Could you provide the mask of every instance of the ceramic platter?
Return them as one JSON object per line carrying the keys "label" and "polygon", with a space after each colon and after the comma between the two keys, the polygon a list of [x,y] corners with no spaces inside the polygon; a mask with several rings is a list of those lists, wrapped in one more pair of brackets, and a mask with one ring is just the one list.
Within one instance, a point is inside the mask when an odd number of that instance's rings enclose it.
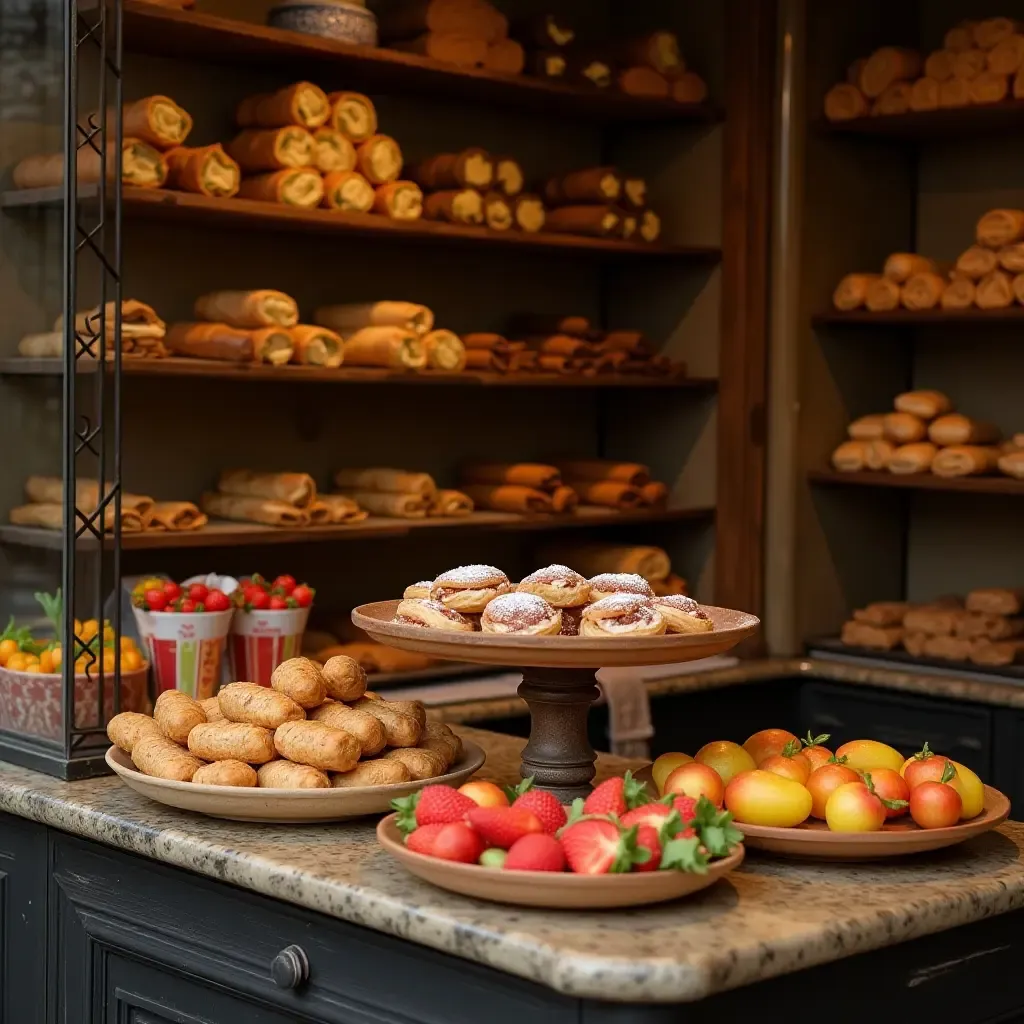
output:
{"label": "ceramic platter", "polygon": [[405,796],[429,784],[447,784],[457,787],[481,767],[486,759],[480,746],[463,740],[464,753],[462,758],[447,774],[428,780],[373,787],[303,790],[249,788],[206,785],[158,779],[144,775],[136,769],[128,754],[112,745],[105,755],[106,763],[133,790],[158,803],[215,817],[250,822],[305,823],[342,820],[389,811],[392,799]]}
{"label": "ceramic platter", "polygon": [[396,823],[396,815],[392,814],[378,822],[377,833],[381,845],[411,873],[438,887],[467,896],[502,903],[536,908],[585,910],[628,907],[670,901],[707,888],[740,865],[745,855],[742,843],[727,857],[712,862],[704,875],[671,870],[623,874],[591,876],[565,873],[497,870],[474,865],[446,861],[408,850]]}
{"label": "ceramic platter", "polygon": [[437,658],[484,664],[513,666],[575,669],[669,664],[697,660],[724,653],[757,630],[760,619],[747,613],[711,606],[702,606],[713,622],[713,631],[696,634],[669,634],[651,637],[595,638],[551,636],[512,636],[480,632],[460,633],[391,622],[400,601],[393,600],[363,605],[353,610],[352,621],[373,639],[388,646],[423,653]]}

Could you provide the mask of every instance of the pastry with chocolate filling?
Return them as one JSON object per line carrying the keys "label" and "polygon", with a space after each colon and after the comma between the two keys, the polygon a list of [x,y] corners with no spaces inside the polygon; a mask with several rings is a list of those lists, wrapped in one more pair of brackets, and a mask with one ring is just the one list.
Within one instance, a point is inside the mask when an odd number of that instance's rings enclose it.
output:
{"label": "pastry with chocolate filling", "polygon": [[404,599],[398,606],[393,621],[400,624],[451,631],[469,632],[474,630],[473,624],[458,612],[446,607],[438,601],[429,599]]}
{"label": "pastry with chocolate filling", "polygon": [[562,613],[542,598],[530,593],[507,593],[493,599],[486,607],[481,617],[481,628],[483,632],[501,634],[544,636],[559,635],[562,625]]}
{"label": "pastry with chocolate filling", "polygon": [[591,590],[590,599],[592,603],[615,594],[628,594],[650,598],[654,596],[653,590],[648,581],[638,574],[630,573],[604,573],[593,577],[589,582]]}
{"label": "pastry with chocolate filling", "polygon": [[490,601],[510,590],[511,586],[507,576],[494,566],[480,565],[461,566],[441,574],[433,582],[430,594],[431,598],[458,612],[476,614],[482,613]]}
{"label": "pastry with chocolate filling", "polygon": [[711,619],[693,598],[683,595],[668,595],[653,597],[653,604],[665,620],[668,633],[686,634],[711,631],[714,627]]}
{"label": "pastry with chocolate filling", "polygon": [[650,599],[636,594],[617,593],[589,605],[584,611],[579,634],[584,637],[660,636],[666,632],[666,621]]}
{"label": "pastry with chocolate filling", "polygon": [[403,593],[403,599],[428,599],[430,595],[430,590],[432,585],[432,581],[421,581],[408,586]]}

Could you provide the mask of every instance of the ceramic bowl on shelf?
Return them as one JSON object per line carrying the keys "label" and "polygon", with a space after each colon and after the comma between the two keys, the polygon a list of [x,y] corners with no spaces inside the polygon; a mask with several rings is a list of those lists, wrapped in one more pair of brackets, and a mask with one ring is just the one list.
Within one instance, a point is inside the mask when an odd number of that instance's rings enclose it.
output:
{"label": "ceramic bowl on shelf", "polygon": [[320,37],[355,45],[376,46],[378,41],[376,16],[361,3],[354,0],[278,0],[268,13],[268,24],[272,27]]}

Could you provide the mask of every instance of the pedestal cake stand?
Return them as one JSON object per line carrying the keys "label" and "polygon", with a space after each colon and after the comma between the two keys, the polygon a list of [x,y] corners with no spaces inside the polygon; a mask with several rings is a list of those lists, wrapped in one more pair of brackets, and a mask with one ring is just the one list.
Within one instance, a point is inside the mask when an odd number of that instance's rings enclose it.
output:
{"label": "pedestal cake stand", "polygon": [[594,671],[602,667],[632,667],[670,664],[698,660],[726,652],[758,629],[759,618],[742,612],[703,605],[714,626],[713,631],[696,634],[672,634],[650,637],[596,638],[552,636],[541,637],[482,633],[459,633],[392,622],[398,602],[393,600],[362,605],[351,613],[354,624],[382,644],[447,660],[520,668],[524,678],[518,690],[531,712],[531,735],[522,755],[521,776],[534,776],[536,786],[551,791],[565,803],[590,792],[597,756],[588,739],[587,722],[590,706],[599,695]]}

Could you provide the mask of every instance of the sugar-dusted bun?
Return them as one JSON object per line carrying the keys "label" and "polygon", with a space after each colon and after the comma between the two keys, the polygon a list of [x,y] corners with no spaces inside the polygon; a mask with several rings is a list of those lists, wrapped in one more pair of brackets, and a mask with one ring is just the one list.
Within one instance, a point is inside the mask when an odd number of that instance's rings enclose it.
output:
{"label": "sugar-dusted bun", "polygon": [[666,632],[666,621],[650,599],[639,595],[624,593],[617,593],[589,605],[583,613],[580,628],[580,637],[618,637],[659,635]]}
{"label": "sugar-dusted bun", "polygon": [[653,598],[654,592],[648,581],[638,574],[622,573],[604,573],[593,577],[589,582],[591,590],[590,598],[591,602],[595,602],[614,594],[630,594]]}
{"label": "sugar-dusted bun", "polygon": [[537,571],[524,578],[516,588],[518,592],[533,594],[542,598],[555,608],[573,608],[583,606],[590,601],[591,586],[584,576],[563,565],[553,564]]}
{"label": "sugar-dusted bun", "polygon": [[684,634],[712,631],[714,627],[711,619],[695,600],[685,595],[667,595],[653,597],[653,603],[666,621],[668,632]]}
{"label": "sugar-dusted bun", "polygon": [[481,628],[483,632],[505,634],[542,636],[559,634],[562,626],[562,615],[560,610],[553,607],[542,598],[530,593],[509,593],[497,597],[488,604],[481,616]]}
{"label": "sugar-dusted bun", "polygon": [[469,632],[474,631],[473,624],[457,612],[436,601],[429,599],[406,599],[399,603],[393,622],[402,624],[453,631]]}
{"label": "sugar-dusted bun", "polygon": [[441,602],[447,607],[456,611],[477,614],[481,613],[490,601],[512,589],[508,578],[504,573],[492,566],[482,565],[470,565],[460,567],[441,574],[432,583],[430,597]]}
{"label": "sugar-dusted bun", "polygon": [[430,593],[432,581],[421,581],[406,587],[402,597],[405,599],[425,599],[430,597]]}

